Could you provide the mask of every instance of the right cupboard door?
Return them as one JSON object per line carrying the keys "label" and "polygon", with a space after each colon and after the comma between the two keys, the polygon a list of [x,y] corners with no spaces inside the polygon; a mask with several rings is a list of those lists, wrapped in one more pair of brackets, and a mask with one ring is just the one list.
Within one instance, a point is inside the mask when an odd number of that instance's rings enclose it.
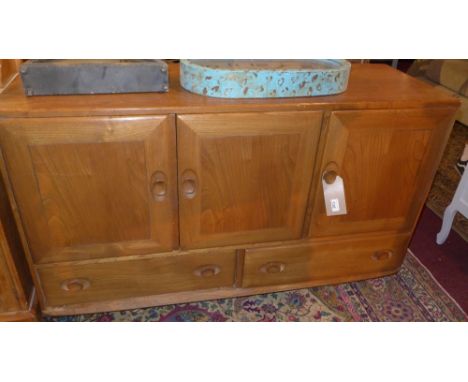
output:
{"label": "right cupboard door", "polygon": [[340,176],[343,180],[347,211],[345,215],[326,216],[322,179],[317,180],[314,206],[311,220],[310,237],[344,234],[353,234],[380,231],[407,232],[412,229],[431,184],[443,147],[440,141],[447,139],[448,124],[452,122],[453,109],[428,109],[426,110],[393,110],[339,111],[331,113],[318,176],[329,181],[334,179],[334,175]]}
{"label": "right cupboard door", "polygon": [[202,114],[178,116],[177,122],[180,229],[180,243],[183,248],[191,248],[296,239],[301,238],[308,201],[323,113],[317,111],[303,112]]}

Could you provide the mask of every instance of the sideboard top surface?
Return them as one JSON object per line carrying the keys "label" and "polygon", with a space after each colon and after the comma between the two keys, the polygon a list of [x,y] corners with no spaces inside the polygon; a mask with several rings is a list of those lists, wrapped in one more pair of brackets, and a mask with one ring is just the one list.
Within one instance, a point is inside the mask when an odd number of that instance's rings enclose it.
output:
{"label": "sideboard top surface", "polygon": [[170,64],[169,68],[170,76],[170,87],[168,93],[150,93],[128,94],[59,96],[45,96],[29,97],[25,96],[19,76],[0,96],[0,117],[43,117],[66,116],[112,116],[178,113],[237,112],[261,112],[287,110],[305,110],[324,109],[333,110],[407,108],[458,106],[459,100],[445,92],[383,64],[353,64],[347,91],[341,94],[329,96],[290,98],[246,99],[231,99],[211,98],[191,93],[181,88],[179,81],[179,64]]}

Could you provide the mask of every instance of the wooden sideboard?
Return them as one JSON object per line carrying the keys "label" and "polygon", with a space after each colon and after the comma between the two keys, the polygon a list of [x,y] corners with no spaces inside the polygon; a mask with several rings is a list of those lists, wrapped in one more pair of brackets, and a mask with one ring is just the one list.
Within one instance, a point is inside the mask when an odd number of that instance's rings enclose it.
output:
{"label": "wooden sideboard", "polygon": [[[432,87],[384,65],[357,64],[352,67],[348,90],[344,94],[326,97],[240,100],[207,98],[184,91],[178,84],[178,65],[170,66],[170,90],[167,94],[25,97],[18,79],[0,97],[0,121],[1,169],[44,314],[56,315],[103,311],[260,293],[378,277],[398,272],[451,129],[459,101]],[[326,216],[321,179],[338,175],[343,179],[348,210],[346,215]]]}

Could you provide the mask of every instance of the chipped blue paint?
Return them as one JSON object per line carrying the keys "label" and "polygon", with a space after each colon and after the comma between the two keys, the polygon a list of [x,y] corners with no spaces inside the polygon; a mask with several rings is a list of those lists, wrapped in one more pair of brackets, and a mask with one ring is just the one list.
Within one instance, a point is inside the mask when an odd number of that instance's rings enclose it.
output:
{"label": "chipped blue paint", "polygon": [[270,98],[316,96],[336,94],[346,91],[351,65],[347,60],[182,60],[180,67],[180,79],[182,87],[191,92],[211,97],[228,98]]}

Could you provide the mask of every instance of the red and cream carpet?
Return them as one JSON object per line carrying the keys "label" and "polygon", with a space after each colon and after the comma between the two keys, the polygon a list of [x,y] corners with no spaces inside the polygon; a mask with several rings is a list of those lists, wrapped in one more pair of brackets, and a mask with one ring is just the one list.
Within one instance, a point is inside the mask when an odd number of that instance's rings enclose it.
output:
{"label": "red and cream carpet", "polygon": [[459,306],[440,285],[422,263],[409,251],[405,261],[398,274],[378,279],[332,286],[320,287],[245,297],[157,307],[118,312],[50,318],[44,318],[48,321],[181,321],[189,322],[198,321],[374,321],[467,321],[467,316]]}

